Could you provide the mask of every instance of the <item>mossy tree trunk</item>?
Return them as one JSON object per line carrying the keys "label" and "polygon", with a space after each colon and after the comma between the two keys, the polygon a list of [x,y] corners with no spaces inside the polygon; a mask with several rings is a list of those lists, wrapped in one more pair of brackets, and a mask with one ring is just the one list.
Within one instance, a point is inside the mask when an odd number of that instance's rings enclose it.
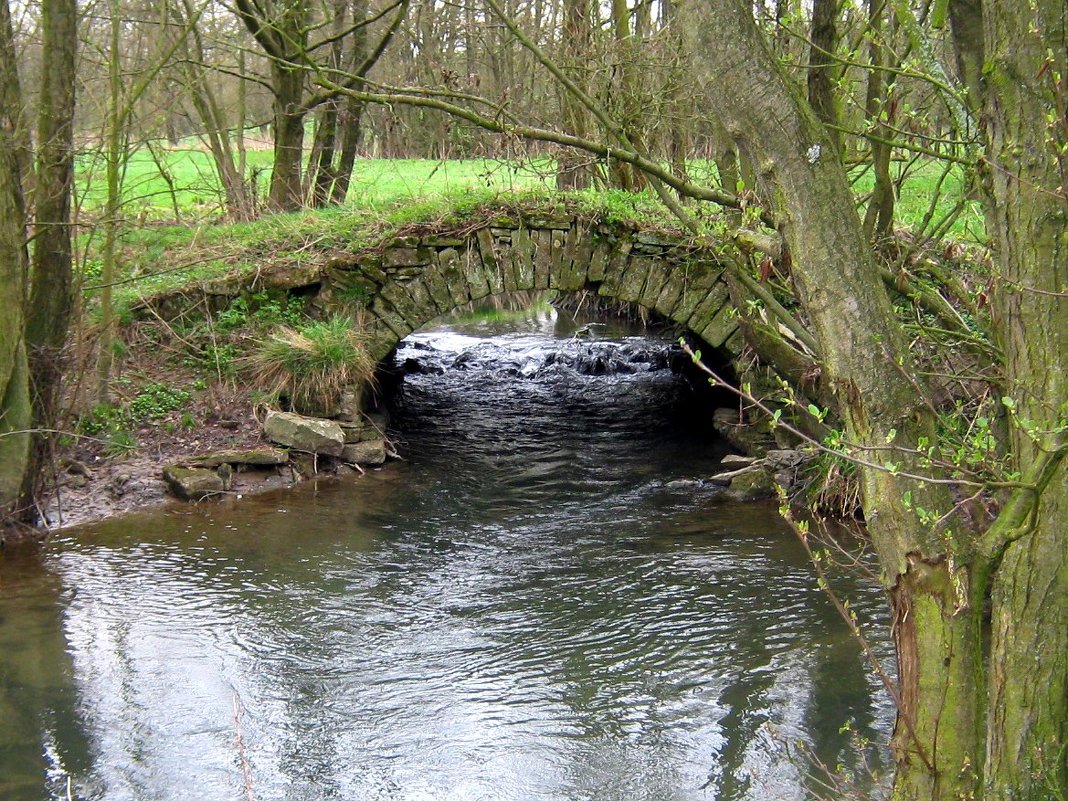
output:
{"label": "mossy tree trunk", "polygon": [[[21,96],[14,64],[6,64],[0,75],[0,526],[14,513],[28,459],[30,438],[27,432],[31,425],[27,360],[24,338],[24,310],[28,261],[25,240],[25,217],[20,166],[26,162],[20,150],[23,141],[19,132]],[[14,52],[11,21],[6,2],[0,5],[0,53]]]}
{"label": "mossy tree trunk", "polygon": [[23,318],[24,282],[26,263],[23,237],[14,199],[11,162],[14,157],[6,132],[0,132],[0,245],[0,307],[5,311],[0,317],[0,526],[17,512],[16,505],[28,461],[30,440],[28,432],[31,425],[27,361],[22,328]]}
{"label": "mossy tree trunk", "polygon": [[237,0],[235,10],[270,62],[270,85],[273,95],[273,133],[274,143],[272,173],[267,205],[277,211],[293,211],[303,206],[302,172],[304,125],[307,110],[303,104],[304,97],[305,73],[302,62],[307,56],[309,10],[305,0],[288,0],[276,6],[265,7],[250,0]]}
{"label": "mossy tree trunk", "polygon": [[994,797],[1013,787],[1016,799],[1063,798],[1068,794],[1068,526],[1068,473],[1058,460],[1066,447],[1068,412],[1068,157],[1068,12],[1061,0],[1026,3],[984,3],[982,17],[985,55],[983,99],[986,142],[986,183],[990,196],[988,219],[999,269],[995,298],[1007,380],[1006,393],[1014,403],[1013,459],[1020,475],[1039,475],[1047,482],[1033,514],[1001,520],[989,536],[993,609],[989,685],[989,718],[985,776],[988,793]]}
{"label": "mossy tree trunk", "polygon": [[45,485],[45,474],[55,439],[62,379],[66,369],[66,343],[73,305],[72,286],[71,199],[74,163],[73,124],[75,105],[75,73],[78,12],[75,0],[44,0],[42,7],[43,58],[50,68],[43,72],[38,105],[38,140],[31,284],[25,326],[33,399],[34,444],[23,487],[24,522],[37,523],[37,502]]}
{"label": "mossy tree trunk", "polygon": [[268,204],[273,210],[286,211],[299,209],[303,204],[302,170],[305,110],[302,105],[304,78],[304,71],[295,65],[279,60],[271,60],[272,89],[274,94],[274,115],[273,119],[274,153]]}

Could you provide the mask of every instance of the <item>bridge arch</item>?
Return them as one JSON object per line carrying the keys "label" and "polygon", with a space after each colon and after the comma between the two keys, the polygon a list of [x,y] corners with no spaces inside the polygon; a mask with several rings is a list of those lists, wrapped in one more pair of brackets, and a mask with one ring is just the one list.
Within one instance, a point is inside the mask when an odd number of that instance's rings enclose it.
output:
{"label": "bridge arch", "polygon": [[475,226],[446,232],[430,231],[394,237],[372,251],[332,260],[323,273],[317,300],[322,308],[351,306],[354,301],[366,309],[372,337],[372,356],[383,359],[404,337],[450,311],[489,296],[524,290],[596,291],[602,297],[644,306],[700,338],[729,361],[741,351],[742,339],[724,275],[724,268],[714,251],[679,233],[642,230],[634,225],[575,216],[498,216]]}

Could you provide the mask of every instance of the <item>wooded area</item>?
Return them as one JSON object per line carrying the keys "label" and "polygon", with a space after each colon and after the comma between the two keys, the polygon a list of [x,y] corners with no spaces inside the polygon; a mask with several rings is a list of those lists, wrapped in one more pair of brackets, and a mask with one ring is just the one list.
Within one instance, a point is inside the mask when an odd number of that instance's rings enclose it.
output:
{"label": "wooded area", "polygon": [[[10,521],[34,525],[61,403],[69,328],[85,317],[75,237],[101,241],[97,387],[107,399],[115,321],[109,289],[117,278],[117,241],[145,206],[122,183],[132,155],[149,152],[169,181],[161,153],[178,147],[207,151],[216,174],[218,216],[233,220],[346,203],[354,165],[363,157],[532,159],[564,189],[619,189],[654,193],[695,236],[728,240],[735,305],[762,310],[746,323],[747,336],[776,339],[782,373],[800,362],[811,390],[795,404],[841,425],[824,444],[858,473],[862,510],[890,600],[898,658],[895,798],[908,799],[1043,799],[1068,797],[1068,475],[1062,463],[1068,447],[1068,7],[1060,0],[1009,3],[974,0],[838,0],[591,2],[584,0],[478,0],[453,4],[414,0],[237,0],[233,8],[194,0],[116,0],[79,7],[70,0],[0,4],[0,505]],[[897,200],[921,181],[930,201],[904,228]],[[101,163],[104,200],[94,207],[76,192]],[[270,170],[253,165],[252,152],[270,146]],[[974,199],[982,203],[982,222],[966,219]]]}

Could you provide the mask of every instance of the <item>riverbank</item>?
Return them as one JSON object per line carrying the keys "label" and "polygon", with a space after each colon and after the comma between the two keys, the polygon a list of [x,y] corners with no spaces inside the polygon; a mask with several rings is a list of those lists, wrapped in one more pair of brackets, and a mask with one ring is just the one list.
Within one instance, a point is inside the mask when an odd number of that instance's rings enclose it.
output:
{"label": "riverbank", "polygon": [[[61,426],[52,465],[54,488],[41,512],[41,527],[0,530],[0,545],[7,547],[44,541],[54,531],[167,504],[189,502],[165,480],[164,471],[172,465],[212,470],[221,480],[193,498],[208,504],[222,498],[236,499],[321,478],[355,476],[374,466],[359,467],[338,458],[300,453],[274,444],[263,432],[264,415],[277,399],[271,397],[242,361],[249,345],[261,339],[286,308],[268,300],[260,309],[236,315],[230,326],[216,326],[209,337],[203,328],[182,330],[157,322],[140,322],[124,328],[109,403],[90,403],[89,388],[76,381],[70,387],[67,402],[70,411]],[[379,418],[376,424],[383,434],[387,423]],[[289,313],[296,323],[296,306]]]}
{"label": "riverbank", "polygon": [[[212,503],[223,498],[240,499],[246,496],[297,485],[309,480],[360,475],[365,469],[331,458],[313,459],[279,449],[263,434],[261,421],[249,403],[238,399],[253,393],[252,387],[235,387],[230,402],[220,404],[201,399],[189,402],[184,413],[198,421],[195,426],[173,430],[159,425],[144,426],[136,432],[137,444],[129,450],[115,454],[106,440],[79,437],[61,450],[57,463],[56,489],[45,510],[47,525],[39,534],[43,539],[49,532],[173,503],[186,503],[165,480],[164,471],[170,466],[211,464],[212,455],[229,454],[235,462],[216,461],[227,466],[225,487],[210,491],[194,502]],[[249,464],[236,461],[241,454],[261,454],[265,452],[282,455],[266,464]]]}

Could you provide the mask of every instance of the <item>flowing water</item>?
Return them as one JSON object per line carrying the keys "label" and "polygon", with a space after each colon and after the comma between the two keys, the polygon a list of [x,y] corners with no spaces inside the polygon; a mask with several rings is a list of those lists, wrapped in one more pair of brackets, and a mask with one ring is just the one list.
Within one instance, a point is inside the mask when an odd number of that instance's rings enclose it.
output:
{"label": "flowing water", "polygon": [[[809,783],[808,756],[855,769],[854,738],[885,742],[892,713],[853,640],[818,588],[795,541],[769,504],[731,504],[707,478],[724,452],[707,431],[708,411],[671,366],[679,357],[665,341],[623,338],[601,328],[592,343],[541,312],[503,332],[487,325],[452,326],[408,338],[396,357],[405,374],[393,420],[402,461],[355,481],[326,482],[266,496],[132,516],[64,533],[38,558],[0,561],[0,799],[342,799],[356,801],[642,801],[802,798]],[[877,589],[847,578],[843,585],[861,614],[880,614]]]}

